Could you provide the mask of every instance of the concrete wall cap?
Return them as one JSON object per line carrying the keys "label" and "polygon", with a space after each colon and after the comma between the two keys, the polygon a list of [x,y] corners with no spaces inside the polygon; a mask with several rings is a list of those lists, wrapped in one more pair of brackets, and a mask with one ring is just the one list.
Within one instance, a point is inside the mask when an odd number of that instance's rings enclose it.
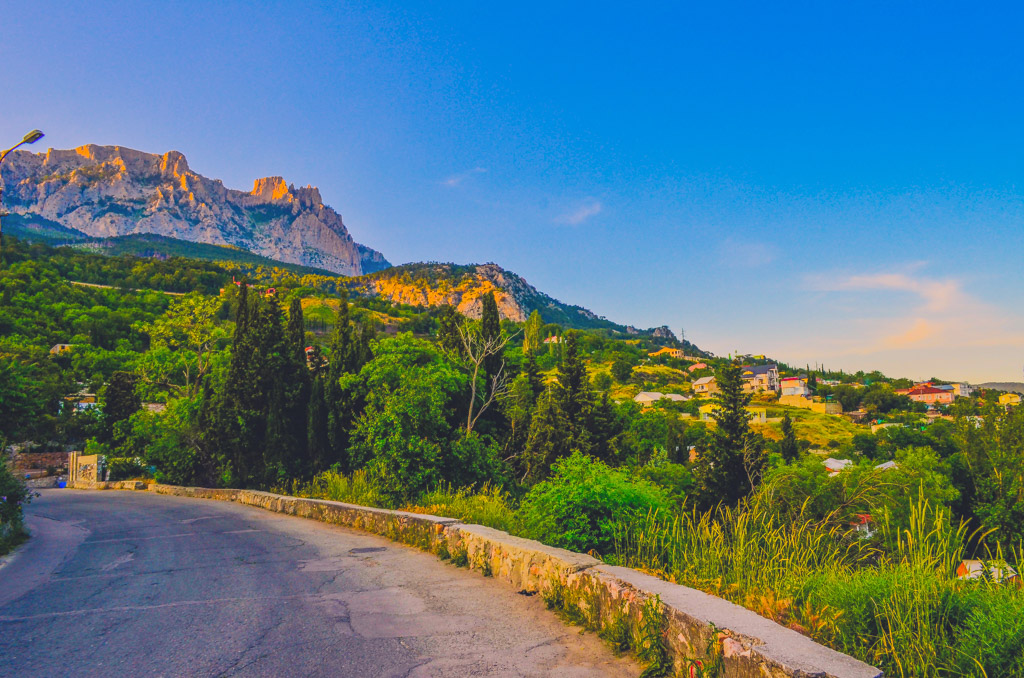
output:
{"label": "concrete wall cap", "polygon": [[711,622],[720,629],[728,630],[741,639],[747,641],[759,655],[784,667],[788,675],[826,676],[830,678],[881,678],[882,674],[878,669],[856,659],[826,647],[799,633],[758,615],[754,612],[728,601],[694,589],[671,583],[626,567],[601,565],[588,572],[591,576],[610,577],[645,594],[660,596],[661,602],[674,611],[703,623]]}
{"label": "concrete wall cap", "polygon": [[513,548],[525,551],[533,551],[549,557],[566,563],[570,572],[575,572],[600,565],[602,562],[591,556],[546,545],[540,542],[511,535],[507,533],[493,528],[472,524],[458,524],[450,529],[458,532],[489,540]]}
{"label": "concrete wall cap", "polygon": [[312,499],[302,498],[301,501],[323,505],[332,506],[352,511],[375,514],[383,516],[394,516],[418,520],[444,526],[447,526],[462,522],[457,519],[432,515],[357,505],[328,500]]}

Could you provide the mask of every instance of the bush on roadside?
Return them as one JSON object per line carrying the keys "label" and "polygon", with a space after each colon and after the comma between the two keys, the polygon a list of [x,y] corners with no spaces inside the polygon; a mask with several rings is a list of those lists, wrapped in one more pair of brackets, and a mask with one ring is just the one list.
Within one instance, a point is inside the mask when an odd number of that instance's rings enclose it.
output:
{"label": "bush on roadside", "polygon": [[625,471],[612,468],[597,460],[578,452],[554,465],[552,477],[535,485],[523,500],[520,511],[526,536],[554,546],[582,552],[594,549],[603,554],[613,551],[615,527],[618,523],[630,521],[656,511],[667,512],[673,505],[666,491],[646,480],[634,478]]}
{"label": "bush on roadside", "polygon": [[25,538],[22,507],[31,500],[32,494],[23,481],[12,472],[4,461],[0,459],[0,555],[5,554]]}

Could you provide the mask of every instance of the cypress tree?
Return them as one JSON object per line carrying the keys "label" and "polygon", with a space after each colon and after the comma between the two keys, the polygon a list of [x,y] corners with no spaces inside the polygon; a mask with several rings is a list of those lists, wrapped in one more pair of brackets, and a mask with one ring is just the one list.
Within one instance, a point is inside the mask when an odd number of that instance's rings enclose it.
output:
{"label": "cypress tree", "polygon": [[437,320],[438,324],[437,337],[438,343],[444,351],[452,355],[462,355],[464,348],[459,329],[464,321],[463,316],[451,305],[445,304],[440,307]]}
{"label": "cypress tree", "polygon": [[574,441],[583,448],[583,438],[592,403],[589,380],[584,360],[579,350],[577,331],[568,331],[564,337],[564,357],[558,369],[558,380],[561,387],[561,407],[569,423]]}
{"label": "cypress tree", "polygon": [[[481,334],[485,342],[491,342],[499,340],[501,335],[500,318],[493,292],[488,292],[482,299]],[[501,351],[485,357],[483,367],[488,379],[497,375],[503,366],[503,356]]]}
{"label": "cypress tree", "polygon": [[749,428],[749,415],[746,409],[752,395],[744,392],[740,362],[734,361],[718,371],[717,382],[720,392],[716,400],[717,408],[715,415],[717,424],[711,435],[710,440],[699,453],[694,468],[699,498],[706,509],[719,503],[732,505],[751,492],[753,483],[751,479],[760,469],[749,467],[753,461],[756,465],[758,439]]}
{"label": "cypress tree", "polygon": [[542,480],[547,476],[554,461],[569,455],[573,449],[569,423],[560,404],[562,399],[558,385],[551,385],[540,397],[533,413],[526,445],[523,455],[523,479],[535,482]]}
{"label": "cypress tree", "polygon": [[535,309],[531,313],[524,325],[524,332],[523,347],[524,353],[531,353],[536,351],[543,346],[541,336],[543,325],[543,321],[540,312]]}
{"label": "cypress tree", "polygon": [[286,363],[281,386],[285,389],[285,412],[288,443],[294,456],[286,461],[291,475],[306,475],[312,470],[312,461],[308,453],[308,408],[311,388],[310,375],[306,360],[305,344],[306,340],[303,314],[300,299],[295,297],[290,304],[286,336]]}
{"label": "cypress tree", "polygon": [[328,436],[328,408],[325,398],[324,377],[318,376],[313,379],[308,409],[307,434],[309,457],[311,461],[311,472],[315,474],[326,469],[331,455],[330,442]]}
{"label": "cypress tree", "polygon": [[793,427],[791,418],[788,412],[784,416],[781,426],[783,437],[779,447],[780,454],[788,465],[797,459],[799,455],[799,449],[798,444]]}

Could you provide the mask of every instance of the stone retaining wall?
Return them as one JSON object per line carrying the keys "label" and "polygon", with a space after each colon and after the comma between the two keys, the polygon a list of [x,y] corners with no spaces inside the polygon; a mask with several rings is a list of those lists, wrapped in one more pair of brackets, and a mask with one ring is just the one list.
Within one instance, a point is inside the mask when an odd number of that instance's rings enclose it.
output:
{"label": "stone retaining wall", "polygon": [[572,607],[572,614],[594,630],[609,629],[609,625],[626,623],[631,629],[641,628],[644,615],[655,609],[660,611],[662,635],[669,658],[681,675],[691,675],[689,667],[698,660],[707,668],[719,664],[721,678],[881,678],[881,671],[855,659],[825,647],[800,634],[727,601],[687,587],[676,585],[629,568],[609,566],[590,556],[559,549],[479,525],[464,524],[454,519],[248,490],[196,488],[126,481],[75,484],[88,489],[148,490],[160,494],[234,502],[371,532],[436,553],[503,581],[526,593],[541,593],[550,602],[557,598],[559,607]]}

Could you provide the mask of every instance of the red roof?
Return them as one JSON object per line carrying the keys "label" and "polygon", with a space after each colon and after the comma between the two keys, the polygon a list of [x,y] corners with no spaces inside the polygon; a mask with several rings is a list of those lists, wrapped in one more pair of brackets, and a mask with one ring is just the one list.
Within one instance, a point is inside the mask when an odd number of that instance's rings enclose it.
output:
{"label": "red roof", "polygon": [[930,387],[917,387],[907,392],[907,395],[939,394],[948,393],[948,391],[941,389]]}

